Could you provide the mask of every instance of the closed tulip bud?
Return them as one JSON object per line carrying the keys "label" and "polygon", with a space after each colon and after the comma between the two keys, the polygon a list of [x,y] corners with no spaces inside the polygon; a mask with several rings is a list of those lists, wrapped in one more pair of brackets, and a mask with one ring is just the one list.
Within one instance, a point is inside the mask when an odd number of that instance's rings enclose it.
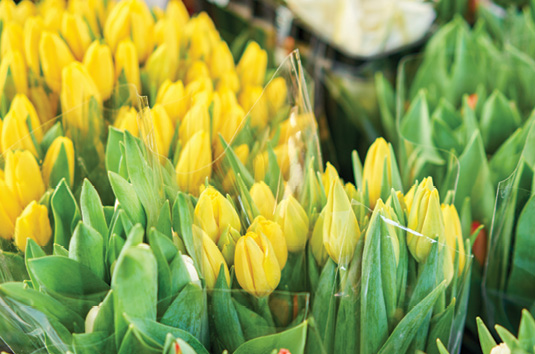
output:
{"label": "closed tulip bud", "polygon": [[210,78],[210,76],[207,65],[202,61],[198,60],[195,60],[190,66],[186,74],[185,84],[186,83],[187,84],[196,80],[199,78],[204,78],[202,77]]}
{"label": "closed tulip bud", "polygon": [[287,247],[285,238],[282,230],[279,224],[275,222],[269,220],[262,216],[257,216],[252,223],[248,229],[248,232],[253,232],[259,235],[265,236],[270,242],[273,247],[280,269],[283,269],[286,263],[288,255]]}
{"label": "closed tulip bud", "polygon": [[444,221],[445,229],[446,244],[451,255],[452,264],[454,264],[456,255],[459,260],[459,275],[461,274],[465,264],[465,259],[466,257],[460,219],[457,210],[454,205],[450,205],[442,204],[441,208]]}
{"label": "closed tulip bud", "polygon": [[65,12],[62,19],[61,32],[62,36],[69,46],[75,58],[80,61],[83,59],[85,52],[91,43],[91,37],[89,33],[89,27],[80,15]]}
{"label": "closed tulip bud", "polygon": [[[7,95],[8,100],[14,99],[13,98],[16,93],[28,94],[28,81],[25,63],[21,52],[17,51],[10,51],[2,59],[0,63],[0,95],[4,93]],[[8,73],[11,73],[11,79],[14,84],[14,88],[9,84]]]}
{"label": "closed tulip bud", "polygon": [[238,215],[232,204],[219,192],[214,188],[210,186],[201,193],[194,212],[195,218],[195,224],[202,228],[210,237],[214,242],[218,242],[219,239],[222,232],[229,226],[235,229],[239,232],[241,229],[241,223]]}
{"label": "closed tulip bud", "polygon": [[[392,176],[391,167],[391,161],[392,157],[390,151],[388,143],[382,138],[378,138],[371,146],[368,151],[363,168],[363,179],[362,179],[364,188],[368,190],[369,199],[371,208],[374,208],[376,202],[381,196],[382,183],[387,183],[391,185]],[[385,165],[387,169],[387,181],[383,181],[383,176]]]}
{"label": "closed tulip bud", "polygon": [[157,104],[161,104],[167,112],[173,123],[176,126],[177,123],[182,120],[187,110],[188,104],[188,100],[184,97],[185,93],[183,84],[180,80],[174,83],[167,79],[160,87],[157,94],[156,101]]}
{"label": "closed tulip bud", "polygon": [[324,209],[323,242],[326,250],[330,257],[338,264],[347,265],[352,258],[357,243],[361,234],[359,226],[349,200],[340,181],[333,181],[328,194],[327,203]]}
{"label": "closed tulip bud", "polygon": [[0,237],[9,240],[13,237],[14,230],[16,218],[19,216],[22,211],[19,201],[16,195],[10,190],[8,186],[4,180],[0,178]]}
{"label": "closed tulip bud", "polygon": [[100,93],[97,87],[86,68],[81,62],[72,62],[63,69],[62,78],[61,103],[64,123],[68,123],[69,127],[73,127],[85,132],[90,128],[89,120],[93,118],[88,116],[88,104],[93,97],[100,106],[102,103]]}
{"label": "closed tulip bud", "polygon": [[153,40],[154,20],[150,11],[144,1],[140,0],[127,0],[118,3],[111,11],[106,21],[104,28],[104,36],[111,49],[114,50],[118,47],[119,43],[125,39],[131,38],[134,43],[139,63],[145,62],[153,50]]}
{"label": "closed tulip bud", "polygon": [[236,247],[234,263],[237,280],[241,287],[247,292],[257,297],[269,296],[277,287],[280,281],[281,275],[281,270],[273,246],[266,236],[249,231],[246,235],[239,239]]}
{"label": "closed tulip bud", "polygon": [[222,73],[217,82],[217,89],[218,91],[224,88],[228,88],[229,89],[235,94],[240,90],[240,84],[239,79],[235,70],[233,69]]}
{"label": "closed tulip bud", "polygon": [[15,15],[16,10],[16,6],[13,0],[1,0],[0,3],[0,20],[1,20],[5,22],[13,20]]}
{"label": "closed tulip bud", "polygon": [[10,189],[17,198],[20,206],[23,208],[34,200],[39,200],[45,191],[45,187],[38,164],[33,155],[28,151],[19,151],[14,152],[8,151],[6,155],[5,176],[5,182]]}
{"label": "closed tulip bud", "polygon": [[[210,41],[207,35],[200,29],[193,30],[189,40],[188,57],[194,60],[199,60],[206,61],[209,57],[211,49],[210,45]],[[198,27],[195,25],[190,25],[188,22],[188,27]],[[199,22],[192,20],[190,22],[194,21],[193,23],[197,24]]]}
{"label": "closed tulip bud", "polygon": [[230,277],[228,267],[222,254],[214,242],[202,229],[195,225],[192,226],[194,236],[202,243],[202,263],[203,273],[207,289],[212,290],[216,283],[221,267],[224,267],[224,272],[228,287],[230,284]]}
{"label": "closed tulip bud", "polygon": [[329,255],[328,254],[323,242],[324,239],[323,228],[325,216],[325,212],[321,212],[317,219],[313,229],[312,235],[310,241],[310,246],[312,254],[318,265],[321,267],[325,264]]}
{"label": "closed tulip bud", "polygon": [[17,94],[13,100],[9,111],[4,119],[1,140],[3,152],[10,150],[23,149],[27,150],[36,156],[38,155],[36,147],[32,138],[32,133],[35,138],[37,143],[40,143],[43,138],[43,134],[40,122],[35,109],[32,104],[26,96],[22,94]]}
{"label": "closed tulip bud", "polygon": [[333,184],[333,182],[341,180],[340,179],[340,178],[337,171],[335,167],[330,164],[332,163],[327,162],[325,171],[324,172],[322,176],[322,182],[324,189],[326,193],[329,193],[330,189]]}
{"label": "closed tulip bud", "polygon": [[418,186],[416,182],[404,196],[403,200],[406,207],[407,213],[408,214],[410,214],[412,204],[417,187]]}
{"label": "closed tulip bud", "polygon": [[[174,133],[174,130],[172,122],[162,105],[157,104],[151,109],[152,127],[149,128],[153,130],[154,134],[155,146],[157,149],[157,153],[165,157],[169,155],[169,152]],[[144,134],[146,137],[148,132],[144,132]]]}
{"label": "closed tulip bud", "polygon": [[15,244],[20,250],[24,251],[26,247],[27,239],[30,238],[34,240],[39,246],[45,246],[49,241],[52,235],[52,231],[49,220],[47,207],[43,205],[39,205],[36,201],[32,201],[23,211],[16,221],[14,234],[15,238]]}
{"label": "closed tulip bud", "polygon": [[139,136],[139,131],[138,120],[137,116],[138,114],[136,110],[132,107],[123,106],[120,109],[115,120],[114,125],[117,129],[125,131],[129,131],[133,136]]}
{"label": "closed tulip bud", "polygon": [[230,110],[226,111],[221,110],[217,116],[213,115],[214,119],[212,120],[213,126],[213,131],[218,133],[213,136],[215,148],[215,156],[221,156],[224,152],[224,148],[219,138],[219,133],[228,144],[232,143],[241,129],[246,118],[245,114],[239,105],[235,105]]}
{"label": "closed tulip bud", "polygon": [[211,177],[212,167],[212,158],[209,133],[205,131],[199,131],[193,135],[189,141],[185,145],[180,155],[176,169],[178,185],[182,191],[186,191],[196,196],[199,192],[199,186],[204,183],[205,179]]}
{"label": "closed tulip bud", "polygon": [[267,52],[261,49],[257,42],[251,41],[247,46],[236,68],[237,73],[240,79],[241,85],[242,87],[251,86],[263,86],[266,73],[267,63]]}
{"label": "closed tulip bud", "polygon": [[144,69],[148,76],[151,85],[158,87],[167,79],[174,81],[176,77],[178,62],[178,53],[173,53],[165,42],[157,48],[150,56],[148,59]]}
{"label": "closed tulip bud", "polygon": [[115,75],[117,79],[123,71],[124,73],[127,83],[134,85],[137,92],[141,92],[141,85],[139,69],[138,59],[135,47],[132,41],[127,39],[122,41],[118,44],[117,49],[115,55]]}
{"label": "closed tulip bud", "polygon": [[415,193],[408,219],[408,228],[412,231],[407,231],[407,241],[408,247],[413,257],[419,262],[424,262],[430,251],[432,243],[438,241],[443,243],[445,235],[444,230],[445,226],[440,205],[440,200],[437,189],[432,186],[429,179],[423,181],[418,187]]}
{"label": "closed tulip bud", "polygon": [[185,97],[189,99],[194,99],[195,96],[200,93],[206,93],[209,95],[211,95],[213,91],[213,85],[211,79],[208,77],[201,77],[186,85],[185,90]]}
{"label": "closed tulip bud", "polygon": [[14,16],[16,21],[20,24],[23,25],[26,20],[30,17],[35,15],[36,13],[36,9],[35,5],[32,1],[28,0],[24,0],[17,4]]}
{"label": "closed tulip bud", "polygon": [[211,53],[209,58],[208,65],[212,79],[217,79],[221,77],[224,73],[235,70],[235,66],[233,57],[231,52],[226,42],[224,41],[219,41],[214,47]]}
{"label": "closed tulip bud", "polygon": [[39,44],[39,55],[42,69],[47,85],[55,92],[59,92],[61,87],[63,69],[69,64],[75,60],[70,50],[65,42],[60,38],[58,34],[46,31],[42,35]]}
{"label": "closed tulip bud", "polygon": [[[74,181],[74,149],[73,142],[68,137],[57,137],[50,146],[46,154],[42,167],[42,173],[45,184],[51,187],[56,187],[51,182],[51,178],[53,171],[58,170],[56,171],[64,176],[65,172],[69,172],[68,177],[69,184],[72,188]],[[60,164],[67,162],[67,166]],[[55,184],[60,181],[54,181]],[[64,156],[60,156],[61,153]]]}
{"label": "closed tulip bud", "polygon": [[251,125],[254,127],[265,127],[267,124],[269,116],[268,115],[268,109],[266,99],[262,96],[263,90],[261,86],[247,86],[241,92],[238,99],[239,103],[243,108],[245,112],[249,112],[251,119]]}
{"label": "closed tulip bud", "polygon": [[192,106],[190,110],[186,114],[179,128],[179,138],[183,145],[184,144],[189,141],[194,134],[200,131],[210,131],[210,116],[208,112],[208,106],[197,104]]}
{"label": "closed tulip bud", "polygon": [[[41,14],[43,18],[43,22],[46,30],[55,33],[61,32],[61,26],[64,10],[64,6],[60,1],[56,1],[55,3],[50,6],[44,7],[44,11],[41,4]],[[52,1],[48,3],[53,3]]]}
{"label": "closed tulip bud", "polygon": [[40,17],[31,17],[26,20],[24,24],[23,37],[24,50],[27,66],[32,70],[35,75],[39,75],[40,71],[39,50],[39,45],[41,36],[44,29],[44,23]]}
{"label": "closed tulip bud", "polygon": [[271,190],[263,181],[259,181],[254,183],[250,190],[250,194],[253,201],[257,207],[261,215],[267,219],[273,220],[276,206],[276,201],[274,196]]}
{"label": "closed tulip bud", "polygon": [[275,115],[287,101],[288,90],[285,79],[282,77],[278,77],[271,80],[271,81],[266,88],[265,93],[267,97],[269,111],[271,115]]}
{"label": "closed tulip bud", "polygon": [[107,100],[112,94],[114,86],[114,65],[111,50],[106,44],[102,44],[96,40],[88,48],[83,60],[83,63],[96,85],[103,101]]}
{"label": "closed tulip bud", "polygon": [[1,33],[0,42],[0,58],[4,58],[9,51],[17,51],[24,54],[23,37],[23,32],[22,28],[20,24],[16,22],[11,21],[6,23],[5,23]]}
{"label": "closed tulip bud", "polygon": [[183,26],[186,25],[189,19],[189,14],[184,4],[181,0],[172,0],[167,3],[165,14],[167,18],[172,20]]}
{"label": "closed tulip bud", "polygon": [[154,35],[155,43],[157,47],[161,46],[162,44],[166,44],[171,53],[177,61],[179,56],[180,50],[180,46],[182,34],[182,29],[179,24],[176,20],[165,17],[158,20],[155,26]]}
{"label": "closed tulip bud", "polygon": [[238,240],[241,236],[239,231],[229,226],[223,231],[217,243],[219,249],[220,249],[223,256],[228,266],[232,266],[234,262],[235,247]]}
{"label": "closed tulip bud", "polygon": [[[227,87],[225,87],[218,89],[217,92],[220,102],[220,110],[223,112],[229,111],[235,107],[239,105],[235,94],[232,90]],[[222,122],[218,124],[218,127],[222,125]]]}
{"label": "closed tulip bud", "polygon": [[282,228],[286,241],[288,251],[293,252],[298,252],[304,250],[309,234],[309,219],[304,209],[293,196],[289,196],[289,197],[281,201],[277,207],[275,213],[275,220]]}
{"label": "closed tulip bud", "polygon": [[[235,175],[233,170],[229,169],[223,180],[223,190],[228,192],[233,191],[236,184]],[[247,144],[242,144],[232,149],[238,158],[242,163],[242,164],[246,164],[250,152],[249,148]],[[216,155],[216,157],[220,155]]]}
{"label": "closed tulip bud", "polygon": [[105,2],[100,0],[72,0],[68,2],[68,8],[69,12],[76,14],[82,17],[87,23],[91,29],[92,32],[99,38],[100,31],[99,24],[105,24],[106,13]]}

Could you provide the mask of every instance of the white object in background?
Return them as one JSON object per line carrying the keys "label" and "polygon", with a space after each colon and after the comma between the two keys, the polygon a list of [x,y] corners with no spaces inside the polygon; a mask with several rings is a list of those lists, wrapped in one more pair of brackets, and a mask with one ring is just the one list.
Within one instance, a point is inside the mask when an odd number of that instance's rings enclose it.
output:
{"label": "white object in background", "polygon": [[436,16],[432,3],[424,0],[287,0],[287,4],[297,17],[305,23],[319,36],[341,51],[352,56],[371,56],[394,50],[417,41],[424,37],[431,26]]}
{"label": "white object in background", "polygon": [[150,7],[156,6],[162,9],[165,9],[167,5],[168,0],[145,0],[146,4]]}

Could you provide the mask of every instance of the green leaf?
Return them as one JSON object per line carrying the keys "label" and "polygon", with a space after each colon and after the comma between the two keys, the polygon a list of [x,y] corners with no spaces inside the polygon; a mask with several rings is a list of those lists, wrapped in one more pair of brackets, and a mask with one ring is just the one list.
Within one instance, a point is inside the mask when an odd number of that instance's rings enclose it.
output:
{"label": "green leaf", "polygon": [[115,329],[114,326],[114,314],[113,301],[114,299],[113,294],[113,290],[110,290],[104,299],[99,305],[99,309],[93,323],[93,332],[104,332],[109,334],[113,334]]}
{"label": "green leaf", "polygon": [[131,353],[150,354],[161,354],[161,349],[151,338],[147,338],[134,327],[128,327],[128,329],[124,336],[123,340],[121,341],[119,349],[117,354],[127,354]]}
{"label": "green leaf", "polygon": [[336,284],[336,274],[337,266],[335,262],[329,257],[321,273],[317,290],[314,301],[312,304],[312,315],[315,320],[317,328],[322,340],[325,351],[329,353],[333,351],[335,332],[336,308],[336,303],[337,303],[335,294],[337,293]]}
{"label": "green leaf", "polygon": [[102,237],[96,230],[82,222],[80,222],[76,228],[71,239],[69,247],[69,258],[70,258],[86,266],[98,277],[103,280],[105,280],[106,272],[104,258],[105,252],[103,235]]}
{"label": "green leaf", "polygon": [[497,345],[492,335],[479,316],[476,318],[477,324],[478,334],[481,347],[483,354],[490,354],[491,350]]}
{"label": "green leaf", "polygon": [[191,334],[201,341],[202,330],[202,318],[205,311],[203,291],[199,284],[189,283],[182,289],[176,298],[171,304],[160,320],[162,324],[181,329]]}
{"label": "green leaf", "polygon": [[115,195],[121,206],[133,222],[140,223],[145,226],[146,222],[145,212],[141,203],[137,195],[134,187],[118,174],[117,174],[109,170],[108,174],[111,186]]}
{"label": "green leaf", "polygon": [[279,333],[254,339],[244,343],[233,354],[247,354],[251,353],[260,354],[270,354],[274,350],[287,349],[293,354],[305,354],[305,348],[308,322],[304,321],[303,323],[295,327]]}
{"label": "green leaf", "polygon": [[439,354],[449,354],[448,350],[447,349],[439,338],[437,338],[436,343],[438,350]]}
{"label": "green leaf", "polygon": [[531,352],[535,346],[535,321],[529,311],[523,308],[522,312],[522,316],[519,329],[518,338],[521,347],[527,352]]}
{"label": "green leaf", "polygon": [[515,349],[520,349],[520,344],[518,340],[513,334],[503,327],[499,325],[496,325],[495,328],[498,334],[502,340],[512,352],[515,352]]}
{"label": "green leaf", "polygon": [[77,354],[110,353],[115,352],[114,336],[109,334],[105,332],[94,332],[90,333],[73,333],[73,342],[74,352]]}
{"label": "green leaf", "polygon": [[83,183],[80,199],[80,204],[83,222],[95,230],[99,232],[103,239],[103,240],[107,241],[108,233],[109,231],[101,200],[97,191],[89,181],[86,178]]}
{"label": "green leaf", "polygon": [[245,340],[250,340],[255,338],[273,334],[275,333],[275,329],[273,325],[269,323],[263,315],[262,317],[262,313],[258,313],[254,311],[248,307],[241,304],[234,297],[232,301],[240,322]]}
{"label": "green leaf", "polygon": [[63,144],[62,143],[60,150],[51,170],[49,178],[49,185],[52,189],[59,184],[63,178],[70,183],[71,177],[74,178],[74,176],[70,176],[70,171],[67,153]]}
{"label": "green leaf", "polygon": [[247,189],[250,189],[254,183],[254,179],[247,168],[243,164],[233,150],[227,143],[221,135],[219,135],[220,141],[224,148],[226,153],[225,152],[224,158],[227,164],[230,165],[235,174],[236,175],[240,174],[242,177]]}
{"label": "green leaf", "polygon": [[19,253],[6,252],[0,249],[0,270],[0,284],[10,281],[20,281],[30,279],[28,274],[26,265],[25,260],[21,254]]}
{"label": "green leaf", "polygon": [[72,233],[80,218],[80,213],[76,201],[65,180],[62,180],[56,188],[51,199],[51,203],[54,220],[54,242],[64,247],[68,247]]}
{"label": "green leaf", "polygon": [[187,195],[181,192],[179,192],[177,197],[173,206],[173,227],[181,236],[188,254],[193,260],[198,272],[201,268],[201,259],[202,245],[200,240],[194,239],[192,230],[193,220],[193,207],[191,201]]}
{"label": "green leaf", "polygon": [[[25,253],[25,263],[28,274],[31,280],[32,287],[38,290],[38,283],[29,266],[29,260],[36,258],[45,257],[46,253],[43,250],[32,238],[28,238],[27,241]],[[8,281],[13,281],[13,279],[8,279]]]}
{"label": "green leaf", "polygon": [[[62,246],[57,244],[53,244],[53,255],[60,256],[69,257],[69,252],[66,248]],[[72,241],[72,238],[71,239]]]}
{"label": "green leaf", "polygon": [[431,321],[428,337],[430,340],[428,340],[426,351],[427,354],[440,354],[440,349],[438,345],[430,339],[436,339],[444,342],[449,342],[451,332],[454,324],[453,322],[455,310],[455,302],[456,304],[455,297],[446,310],[439,314],[434,316]]}
{"label": "green leaf", "polygon": [[165,299],[171,295],[171,275],[169,267],[167,260],[164,256],[162,251],[160,247],[159,239],[167,237],[161,233],[154,228],[152,228],[148,234],[149,245],[151,246],[151,249],[154,254],[157,264],[158,270],[158,300]]}
{"label": "green leaf", "polygon": [[159,213],[158,222],[156,226],[156,229],[162,233],[162,234],[167,236],[171,241],[173,236],[172,231],[171,212],[169,200],[166,200],[162,206]]}

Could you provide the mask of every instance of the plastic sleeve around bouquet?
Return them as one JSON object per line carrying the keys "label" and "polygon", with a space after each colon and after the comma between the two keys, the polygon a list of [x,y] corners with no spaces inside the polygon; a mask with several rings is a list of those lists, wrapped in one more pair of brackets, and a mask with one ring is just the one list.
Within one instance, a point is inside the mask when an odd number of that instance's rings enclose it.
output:
{"label": "plastic sleeve around bouquet", "polygon": [[535,147],[535,127],[532,123],[524,128],[527,136],[517,167],[509,177],[498,184],[497,194],[493,220],[489,236],[488,254],[486,260],[483,282],[483,297],[486,313],[486,321],[491,329],[496,324],[503,326],[513,333],[516,333],[523,308],[533,313],[535,300],[533,293],[532,282],[535,266],[530,252],[532,248],[533,220],[533,212],[535,204],[534,191],[534,172],[535,160],[533,154]]}

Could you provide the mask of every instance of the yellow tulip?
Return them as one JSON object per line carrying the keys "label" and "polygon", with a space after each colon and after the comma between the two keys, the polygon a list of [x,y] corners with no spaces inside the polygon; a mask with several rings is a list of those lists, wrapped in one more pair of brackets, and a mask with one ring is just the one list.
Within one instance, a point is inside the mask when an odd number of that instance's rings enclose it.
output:
{"label": "yellow tulip", "polygon": [[30,17],[24,22],[23,37],[24,50],[27,66],[32,70],[35,75],[40,75],[39,46],[41,35],[44,29],[44,23],[40,17]]}
{"label": "yellow tulip", "polygon": [[200,104],[196,104],[189,109],[184,118],[179,128],[179,138],[182,143],[183,144],[187,143],[196,132],[201,131],[210,131],[210,116],[208,112],[208,107]]}
{"label": "yellow tulip", "polygon": [[15,14],[16,10],[16,6],[13,0],[1,0],[0,3],[0,19],[4,22],[10,21],[14,19]]}
{"label": "yellow tulip", "polygon": [[86,68],[81,62],[72,62],[63,69],[62,76],[61,104],[63,115],[63,123],[80,130],[84,132],[88,131],[90,124],[90,120],[94,118],[88,116],[89,101],[94,98],[99,106],[102,105],[100,93],[97,87]]}
{"label": "yellow tulip", "polygon": [[289,197],[281,201],[277,207],[275,213],[275,220],[282,228],[286,241],[288,251],[293,252],[298,252],[304,250],[309,234],[309,219],[304,209],[293,196],[289,196]]}
{"label": "yellow tulip", "polygon": [[130,132],[134,136],[139,136],[138,115],[137,111],[132,107],[123,106],[120,109],[113,125],[120,130],[125,130]]}
{"label": "yellow tulip", "polygon": [[333,182],[341,180],[340,179],[338,173],[335,167],[329,162],[327,162],[325,171],[322,175],[322,183],[326,194],[329,193],[331,187],[333,183]]}
{"label": "yellow tulip", "polygon": [[221,110],[219,114],[215,115],[215,108],[213,111],[213,117],[212,121],[213,127],[213,132],[218,132],[213,137],[215,156],[219,156],[224,153],[224,148],[219,137],[220,134],[228,144],[232,144],[232,143],[241,129],[246,117],[245,114],[239,105],[235,105],[227,111]]}
{"label": "yellow tulip", "polygon": [[45,30],[55,33],[61,32],[61,27],[64,10],[63,4],[59,5],[59,0],[56,4],[49,6],[43,11],[41,13],[43,20]]}
{"label": "yellow tulip", "polygon": [[200,60],[205,61],[208,59],[211,50],[210,41],[208,37],[204,31],[197,27],[201,27],[199,23],[196,19],[192,19],[188,24],[188,27],[193,28],[197,28],[199,29],[191,30],[192,32],[189,40],[188,57],[194,60]]}
{"label": "yellow tulip", "polygon": [[283,269],[287,261],[288,253],[286,242],[283,232],[279,224],[275,222],[269,220],[262,216],[257,216],[249,227],[247,231],[256,233],[256,234],[265,236],[270,242],[273,247],[280,269]]}
{"label": "yellow tulip", "polygon": [[177,62],[179,57],[180,51],[180,46],[182,34],[182,29],[179,24],[176,20],[169,18],[165,17],[157,21],[155,26],[154,33],[154,37],[155,43],[157,47],[161,46],[162,44],[166,44],[167,48],[174,57]]}
{"label": "yellow tulip", "polygon": [[21,53],[24,53],[23,31],[21,26],[19,23],[11,21],[4,24],[0,39],[0,58],[4,58],[9,51],[17,51]]}
{"label": "yellow tulip", "polygon": [[106,44],[101,44],[97,39],[88,48],[83,60],[83,63],[98,88],[103,101],[107,100],[112,95],[114,84],[114,65],[111,50]]}
{"label": "yellow tulip", "polygon": [[232,204],[219,192],[214,188],[209,185],[201,194],[194,211],[195,219],[195,224],[202,228],[210,237],[214,242],[218,242],[220,236],[225,229],[230,226],[239,232],[241,229],[241,223],[238,215]]}
{"label": "yellow tulip", "polygon": [[135,46],[132,41],[127,39],[122,41],[118,44],[116,53],[115,54],[115,75],[117,80],[123,70],[127,83],[134,85],[138,93],[142,92],[141,91],[141,85],[139,69],[138,59]]}
{"label": "yellow tulip", "polygon": [[199,131],[193,135],[189,141],[185,145],[180,155],[176,169],[178,186],[184,191],[188,192],[196,196],[199,192],[198,187],[204,183],[205,179],[211,177],[212,167],[212,158],[209,133],[203,131]]}
{"label": "yellow tulip", "polygon": [[140,0],[126,0],[118,3],[111,11],[104,26],[104,36],[111,49],[114,50],[118,47],[119,43],[125,39],[131,38],[135,45],[137,56],[139,63],[144,63],[153,50],[153,40],[154,20],[150,11],[144,1]]}
{"label": "yellow tulip", "polygon": [[[277,146],[274,150],[277,159],[277,163],[281,171],[283,178],[287,179],[289,175],[290,163],[288,152],[288,145],[285,144]],[[259,154],[253,159],[254,177],[256,181],[264,180],[267,168],[268,168],[269,162],[268,152],[266,150],[261,154]]]}
{"label": "yellow tulip", "polygon": [[[40,143],[43,138],[43,134],[40,121],[38,117],[35,109],[27,97],[22,94],[17,94],[13,100],[9,111],[4,119],[1,140],[2,150],[5,152],[9,150],[26,149],[36,156],[38,155],[36,147],[30,133],[31,132],[35,138],[37,143]],[[28,122],[28,118],[31,125],[31,131]]]}
{"label": "yellow tulip", "polygon": [[52,235],[52,231],[49,220],[47,207],[43,205],[39,205],[36,201],[32,201],[23,211],[21,215],[16,220],[14,235],[15,240],[15,244],[20,250],[24,251],[26,247],[27,239],[30,238],[34,240],[39,246],[45,246],[49,241]]}
{"label": "yellow tulip", "polygon": [[283,77],[278,77],[271,80],[267,86],[265,92],[267,99],[269,111],[272,116],[278,113],[281,108],[288,100],[288,91],[286,81]]}
{"label": "yellow tulip", "polygon": [[[25,63],[21,52],[14,51],[12,52],[8,52],[2,59],[0,63],[0,94],[5,93],[7,96],[8,100],[12,100],[16,93],[27,94],[28,90],[28,81]],[[12,81],[14,83],[14,87],[8,86],[8,72],[10,72]]]}
{"label": "yellow tulip", "polygon": [[281,270],[272,245],[266,236],[249,231],[246,235],[239,239],[236,246],[234,263],[236,275],[238,282],[243,289],[252,295],[259,297],[263,297],[268,295],[275,290],[280,281],[281,275]]}
{"label": "yellow tulip", "polygon": [[265,97],[261,94],[263,94],[263,90],[261,86],[247,86],[241,92],[238,99],[239,103],[243,108],[245,112],[249,112],[251,119],[251,127],[265,127],[267,124],[269,116],[267,103]]}
{"label": "yellow tulip", "polygon": [[[236,106],[240,107],[239,106],[237,98],[235,94],[230,88],[226,87],[222,87],[217,90],[217,93],[220,99],[221,111],[224,112],[229,111],[235,107]],[[222,125],[221,122],[218,126],[218,127]]]}
{"label": "yellow tulip", "polygon": [[273,220],[276,206],[276,201],[274,196],[270,188],[263,181],[259,181],[254,183],[250,190],[250,194],[253,201],[257,207],[261,215],[267,219]]}
{"label": "yellow tulip", "polygon": [[60,153],[62,149],[65,151],[65,155],[67,159],[69,176],[69,184],[72,188],[74,181],[74,148],[73,143],[70,138],[64,137],[57,137],[52,143],[49,148],[46,154],[42,167],[42,173],[45,184],[51,187],[56,187],[50,184],[50,179],[52,171],[58,159]]}
{"label": "yellow tulip", "polygon": [[203,273],[207,289],[212,290],[216,283],[221,267],[224,267],[224,272],[228,286],[230,286],[230,277],[227,264],[221,252],[213,241],[202,229],[195,225],[192,226],[194,236],[202,243],[202,263]]}
{"label": "yellow tulip", "polygon": [[234,228],[230,226],[225,228],[222,233],[217,243],[219,249],[220,249],[223,256],[228,266],[232,266],[234,262],[235,247],[238,240],[241,236],[238,230],[234,229]]}
{"label": "yellow tulip", "polygon": [[196,80],[199,78],[204,78],[202,77],[210,78],[210,74],[209,73],[208,68],[205,62],[199,60],[195,60],[197,61],[192,62],[186,74],[185,83],[187,84]]}
{"label": "yellow tulip", "polygon": [[69,46],[73,54],[78,61],[82,61],[82,60],[87,49],[91,43],[91,38],[88,25],[80,15],[65,12],[62,19],[61,32],[62,36]]}
{"label": "yellow tulip", "polygon": [[20,151],[8,151],[6,155],[5,176],[5,182],[10,189],[17,197],[20,207],[23,208],[34,200],[39,200],[45,191],[45,187],[38,164],[33,155],[28,151]]}
{"label": "yellow tulip", "polygon": [[407,231],[407,242],[409,250],[415,259],[419,262],[424,262],[430,251],[432,244],[437,240],[444,243],[445,231],[444,221],[440,205],[440,200],[438,190],[433,186],[430,177],[419,184],[415,193],[408,219],[408,227],[410,231]]}
{"label": "yellow tulip", "polygon": [[47,85],[55,92],[59,92],[60,90],[62,79],[62,71],[67,65],[75,60],[70,50],[65,42],[60,38],[58,34],[46,31],[42,35],[39,44],[39,55],[42,69]]}
{"label": "yellow tulip", "polygon": [[312,234],[310,241],[310,246],[312,254],[317,263],[320,267],[324,265],[329,255],[325,247],[323,242],[324,238],[323,229],[325,216],[325,212],[323,210],[318,217],[314,226]]}
{"label": "yellow tulip", "polygon": [[415,183],[404,196],[403,200],[405,204],[407,212],[407,214],[410,214],[412,204],[416,190],[419,184]]}
{"label": "yellow tulip", "polygon": [[184,97],[185,93],[183,84],[180,80],[174,83],[169,80],[165,80],[160,87],[157,94],[156,101],[157,104],[160,104],[164,107],[172,121],[175,126],[178,122],[182,120],[187,110],[188,104],[188,100]]}
{"label": "yellow tulip", "polygon": [[[388,143],[382,138],[377,138],[369,149],[364,163],[362,180],[364,188],[368,190],[369,199],[371,208],[374,208],[376,201],[380,198],[381,194],[382,184],[385,183],[391,184],[391,161],[392,159]],[[388,181],[383,181],[383,176],[385,164],[386,163]]]}
{"label": "yellow tulip", "polygon": [[240,79],[241,87],[252,86],[263,86],[266,73],[267,63],[267,52],[261,49],[259,45],[255,41],[251,41],[247,46],[236,68],[237,73]]}
{"label": "yellow tulip", "polygon": [[213,85],[211,79],[208,77],[201,77],[186,85],[185,90],[185,97],[188,99],[193,100],[196,95],[201,93],[205,93],[211,96],[213,89]]}
{"label": "yellow tulip", "polygon": [[187,10],[185,6],[181,0],[172,0],[167,3],[165,14],[167,18],[177,22],[180,26],[185,26],[189,19],[189,15]]}
{"label": "yellow tulip", "polygon": [[[286,142],[294,137],[298,134],[303,134],[303,132],[312,131],[316,132],[317,128],[316,119],[312,113],[303,113],[305,114],[293,115],[293,114],[287,119],[283,121],[280,125],[280,142]],[[268,97],[266,90],[266,97]],[[275,133],[273,131],[273,136]]]}
{"label": "yellow tulip", "polygon": [[[99,37],[100,31],[99,25],[105,23],[106,14],[106,10],[104,4],[105,2],[101,0],[70,0],[68,3],[68,8],[69,12],[76,14],[80,16],[85,20],[86,20],[92,31],[95,36]],[[108,3],[113,4],[111,1]]]}
{"label": "yellow tulip", "polygon": [[59,100],[59,94],[52,92],[47,92],[43,86],[34,86],[29,88],[30,99],[36,110],[42,124],[44,131],[48,130],[55,121],[53,118],[57,117],[57,112]]}
{"label": "yellow tulip", "polygon": [[23,25],[26,20],[30,17],[35,15],[36,13],[36,9],[35,5],[32,1],[28,0],[22,0],[16,7],[14,16],[16,21],[18,21],[19,24]]}
{"label": "yellow tulip", "polygon": [[208,65],[212,79],[217,79],[221,77],[224,73],[235,70],[235,66],[233,57],[231,52],[226,42],[224,41],[219,41],[214,47],[211,53],[209,58]]}
{"label": "yellow tulip", "polygon": [[[153,126],[149,128],[153,131],[153,135],[155,143],[156,152],[160,155],[167,157],[169,154],[169,152],[174,133],[174,129],[171,120],[162,105],[158,104],[151,109],[151,121]],[[144,131],[144,135],[147,136],[147,132]]]}
{"label": "yellow tulip", "polygon": [[[223,180],[223,190],[227,192],[235,191],[234,187],[236,186],[236,183],[234,171],[230,168],[229,168]],[[250,152],[247,144],[241,144],[233,149],[239,160],[244,164],[246,164]],[[216,157],[214,160],[218,158],[221,155],[215,155]]]}
{"label": "yellow tulip", "polygon": [[324,247],[329,255],[337,264],[346,265],[349,263],[353,256],[354,251],[361,234],[359,226],[349,200],[340,181],[333,181],[328,194],[327,203],[324,209],[323,240]]}
{"label": "yellow tulip", "polygon": [[458,255],[459,263],[459,275],[464,268],[466,255],[465,253],[464,242],[460,219],[457,210],[454,205],[450,205],[442,204],[441,208],[445,226],[446,245],[451,255],[452,264],[454,263],[456,255]]}
{"label": "yellow tulip", "polygon": [[223,73],[222,73],[217,82],[217,86],[216,86],[218,91],[224,88],[228,88],[229,89],[235,94],[240,90],[240,84],[239,79],[235,70],[230,70]]}
{"label": "yellow tulip", "polygon": [[148,59],[144,69],[148,76],[151,85],[153,85],[157,88],[167,79],[174,81],[176,78],[178,63],[178,53],[172,53],[169,46],[165,43],[157,48],[150,56]]}
{"label": "yellow tulip", "polygon": [[14,230],[16,218],[19,216],[22,211],[19,201],[17,197],[9,188],[4,180],[0,178],[0,237],[9,240],[13,237]]}

